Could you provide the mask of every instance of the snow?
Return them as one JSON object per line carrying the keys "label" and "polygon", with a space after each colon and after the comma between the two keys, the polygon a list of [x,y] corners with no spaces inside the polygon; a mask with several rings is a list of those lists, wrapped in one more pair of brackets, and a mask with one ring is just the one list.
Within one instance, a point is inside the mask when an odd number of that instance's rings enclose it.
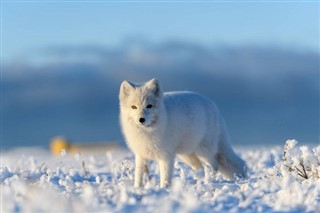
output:
{"label": "snow", "polygon": [[[305,145],[301,146],[296,140],[289,140],[282,146],[260,147],[246,146],[236,147],[236,150],[247,163],[249,170],[249,179],[230,181],[223,179],[220,173],[202,178],[195,174],[188,166],[177,159],[174,166],[174,175],[172,187],[168,189],[159,189],[159,170],[155,162],[151,162],[149,166],[149,174],[144,177],[145,184],[143,188],[133,188],[134,170],[134,157],[129,151],[124,150],[90,153],[63,153],[59,156],[52,155],[48,150],[39,148],[22,148],[2,152],[0,172],[1,195],[0,212],[88,212],[220,212],[320,212],[320,146]],[[300,175],[304,170],[309,179],[304,178]]]}

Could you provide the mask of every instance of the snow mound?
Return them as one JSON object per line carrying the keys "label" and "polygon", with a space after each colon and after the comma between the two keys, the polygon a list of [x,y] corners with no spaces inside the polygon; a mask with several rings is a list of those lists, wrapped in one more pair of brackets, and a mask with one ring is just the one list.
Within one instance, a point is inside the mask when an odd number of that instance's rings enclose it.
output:
{"label": "snow mound", "polygon": [[155,162],[151,162],[149,166],[149,175],[144,176],[145,188],[133,188],[134,170],[134,157],[129,151],[122,151],[91,154],[64,154],[60,156],[53,156],[46,150],[40,149],[22,149],[9,151],[2,153],[0,172],[1,195],[0,212],[132,212],[274,212],[316,212],[320,210],[320,145],[315,147],[303,146],[298,147],[296,140],[288,140],[283,148],[278,146],[261,148],[253,147],[239,147],[238,152],[247,163],[249,170],[249,178],[244,180],[228,181],[223,179],[220,173],[215,176],[209,176],[204,179],[198,178],[187,165],[177,160],[174,166],[173,186],[169,189],[159,189],[159,170]]}

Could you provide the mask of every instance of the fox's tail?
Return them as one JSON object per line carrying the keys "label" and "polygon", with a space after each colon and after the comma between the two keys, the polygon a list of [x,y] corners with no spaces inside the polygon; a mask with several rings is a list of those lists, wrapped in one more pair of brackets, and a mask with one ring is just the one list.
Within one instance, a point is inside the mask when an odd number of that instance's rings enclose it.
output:
{"label": "fox's tail", "polygon": [[225,133],[221,135],[219,143],[219,147],[218,152],[216,156],[216,159],[218,163],[218,168],[225,178],[232,179],[236,177],[241,178],[246,178],[247,176],[247,167],[245,161],[238,156],[234,151],[230,145],[227,137]]}

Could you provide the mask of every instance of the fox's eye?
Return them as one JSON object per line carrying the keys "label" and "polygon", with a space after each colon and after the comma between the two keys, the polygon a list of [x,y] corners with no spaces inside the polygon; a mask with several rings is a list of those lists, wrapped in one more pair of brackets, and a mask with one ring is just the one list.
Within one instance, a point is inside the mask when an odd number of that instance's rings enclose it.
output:
{"label": "fox's eye", "polygon": [[147,108],[152,108],[153,107],[150,103],[148,106],[147,104]]}
{"label": "fox's eye", "polygon": [[136,109],[138,108],[134,105],[132,105],[131,107],[132,109]]}

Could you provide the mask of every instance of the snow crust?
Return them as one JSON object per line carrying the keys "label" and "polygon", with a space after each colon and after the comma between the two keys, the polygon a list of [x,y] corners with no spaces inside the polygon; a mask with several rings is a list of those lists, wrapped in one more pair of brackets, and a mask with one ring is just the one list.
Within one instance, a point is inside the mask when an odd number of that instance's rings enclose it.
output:
{"label": "snow crust", "polygon": [[[197,176],[188,166],[177,159],[174,166],[173,183],[171,189],[159,189],[159,170],[155,162],[151,162],[149,166],[149,174],[144,177],[145,184],[143,188],[133,188],[134,168],[134,157],[129,151],[103,152],[98,153],[72,154],[63,153],[59,156],[52,156],[48,150],[39,148],[31,149],[24,148],[3,152],[1,156],[0,179],[1,189],[0,212],[61,212],[165,212],[320,212],[320,146],[298,146],[298,142],[294,140],[288,140],[284,146],[260,147],[237,147],[236,150],[247,163],[249,170],[249,178],[245,180],[228,181],[223,179],[220,173],[215,176],[210,175],[204,178]],[[299,171],[303,171],[302,164],[308,177],[302,177]]]}

